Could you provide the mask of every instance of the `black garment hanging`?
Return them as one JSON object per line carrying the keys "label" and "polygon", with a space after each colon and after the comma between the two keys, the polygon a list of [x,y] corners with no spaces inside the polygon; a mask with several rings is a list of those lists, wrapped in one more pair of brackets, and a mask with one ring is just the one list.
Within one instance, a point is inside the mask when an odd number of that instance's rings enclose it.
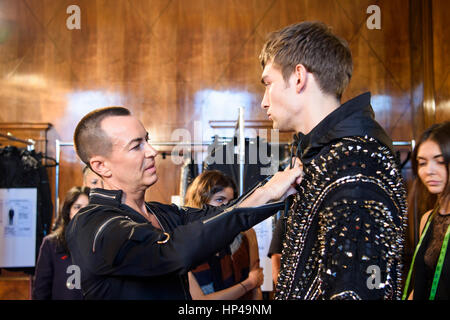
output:
{"label": "black garment hanging", "polygon": [[[34,150],[30,151],[12,146],[8,146],[0,149],[0,188],[37,188],[36,247],[35,245],[36,254],[35,256],[37,260],[40,246],[44,237],[48,234],[50,230],[53,210],[53,206],[51,198],[50,185],[46,168],[47,166],[42,163],[42,159],[50,159],[41,153],[36,153]],[[15,271],[22,271],[30,274],[34,274],[34,267],[20,267],[16,268],[6,268],[4,269]]]}
{"label": "black garment hanging", "polygon": [[[272,155],[272,146],[264,139],[259,137],[255,138],[245,138],[244,183],[243,193],[247,192],[258,183],[264,180],[267,176],[273,160]],[[223,145],[214,143],[210,146],[208,158],[204,161],[204,170],[218,170],[227,175],[239,186],[239,177],[240,173],[239,154],[234,151],[237,146],[237,139],[236,136],[233,140]],[[266,147],[267,152],[263,149],[260,148]]]}

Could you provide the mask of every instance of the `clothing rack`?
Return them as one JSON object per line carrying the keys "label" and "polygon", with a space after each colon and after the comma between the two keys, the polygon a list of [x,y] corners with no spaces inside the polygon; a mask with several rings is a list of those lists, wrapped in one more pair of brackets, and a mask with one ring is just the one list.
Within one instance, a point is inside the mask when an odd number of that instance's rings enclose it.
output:
{"label": "clothing rack", "polygon": [[24,140],[16,137],[9,132],[6,134],[0,133],[0,137],[3,137],[9,140],[25,144],[27,145],[27,150],[30,151],[34,150],[35,146],[35,141],[31,139]]}
{"label": "clothing rack", "polygon": [[[235,138],[237,135],[238,141],[239,159],[240,171],[239,190],[239,194],[242,195],[244,186],[244,175],[245,153],[245,138],[244,134],[245,124],[243,117],[244,113],[244,107],[239,107],[239,114],[237,122],[235,126]],[[61,154],[61,147],[74,146],[73,142],[64,142],[56,139],[55,144],[56,161],[55,178],[55,192],[54,196],[55,204],[55,218],[59,217],[58,216],[59,200],[58,196],[59,190],[59,166]],[[151,146],[175,146],[198,147],[208,146],[217,141],[211,140],[210,141],[206,141],[186,143],[171,141],[157,141],[151,142]],[[416,142],[412,140],[410,141],[394,141],[393,146],[410,146],[413,150]],[[220,138],[218,142],[224,144],[229,142],[234,138]],[[18,139],[13,137],[18,140],[34,147],[34,140],[28,141]],[[273,144],[290,144],[287,142],[278,142]],[[5,135],[1,134],[1,137]],[[11,135],[6,137],[11,137]]]}

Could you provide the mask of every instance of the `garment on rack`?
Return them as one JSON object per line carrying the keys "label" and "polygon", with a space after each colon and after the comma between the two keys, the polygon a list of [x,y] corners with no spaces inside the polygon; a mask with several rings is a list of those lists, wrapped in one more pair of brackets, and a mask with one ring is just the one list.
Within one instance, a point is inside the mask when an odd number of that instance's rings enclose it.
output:
{"label": "garment on rack", "polygon": [[[39,249],[43,239],[50,231],[53,209],[50,190],[50,185],[46,168],[47,166],[42,163],[42,160],[46,158],[42,153],[36,153],[34,150],[30,151],[12,146],[8,146],[0,149],[0,188],[37,188],[37,200],[36,239],[36,260],[38,255]],[[33,274],[35,269],[32,267],[30,268],[8,268],[8,270],[18,271],[22,271]]]}
{"label": "garment on rack", "polygon": [[[247,192],[258,183],[265,179],[268,175],[272,175],[278,170],[279,164],[278,150],[274,150],[279,146],[273,147],[264,139],[259,137],[255,138],[245,138],[245,145],[244,178],[244,184],[243,193]],[[236,138],[226,144],[218,144],[216,138],[213,144],[209,148],[208,156],[204,163],[204,170],[218,170],[227,175],[239,186],[240,170],[239,156],[237,148],[237,140]]]}
{"label": "garment on rack", "polygon": [[199,169],[197,164],[195,163],[193,158],[189,158],[187,159],[186,159],[183,165],[182,165],[180,177],[180,193],[181,199],[183,199],[184,200],[186,193],[188,187],[192,182],[199,174]]}

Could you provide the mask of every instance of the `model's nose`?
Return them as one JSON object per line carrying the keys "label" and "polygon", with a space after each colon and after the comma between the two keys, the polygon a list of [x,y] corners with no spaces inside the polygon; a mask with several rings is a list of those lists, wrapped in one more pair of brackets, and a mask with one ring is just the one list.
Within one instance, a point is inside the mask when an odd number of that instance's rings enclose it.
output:
{"label": "model's nose", "polygon": [[263,97],[263,98],[261,102],[261,108],[264,110],[268,108],[269,108],[269,101],[267,91],[266,89]]}

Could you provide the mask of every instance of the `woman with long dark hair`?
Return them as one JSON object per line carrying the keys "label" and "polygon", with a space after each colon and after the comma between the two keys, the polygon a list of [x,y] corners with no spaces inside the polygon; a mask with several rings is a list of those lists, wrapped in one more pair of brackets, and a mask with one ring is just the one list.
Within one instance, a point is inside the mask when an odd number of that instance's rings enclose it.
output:
{"label": "woman with long dark hair", "polygon": [[80,289],[70,281],[68,281],[72,269],[68,269],[72,264],[70,255],[65,238],[65,233],[67,225],[79,210],[87,205],[89,201],[89,188],[85,187],[73,187],[67,193],[60,213],[56,225],[56,229],[49,235],[45,237],[41,246],[35,271],[35,275],[32,298],[36,300],[81,300],[83,297]]}
{"label": "woman with long dark hair", "polygon": [[[260,287],[263,281],[262,268],[259,267],[259,258],[256,234],[253,228],[239,234],[230,245],[213,256],[206,262],[188,273],[191,297],[195,300],[223,300],[246,299],[262,299],[262,294]],[[237,196],[235,183],[227,176],[218,170],[209,170],[204,172],[195,178],[186,192],[185,205],[189,207],[200,208],[206,205],[218,206],[227,204]]]}
{"label": "woman with long dark hair", "polygon": [[420,212],[424,212],[420,224],[420,239],[415,251],[406,283],[403,299],[409,295],[409,299],[419,300],[450,299],[450,254],[447,250],[450,234],[450,195],[449,174],[450,152],[450,121],[432,126],[423,133],[413,152],[412,159],[412,168],[416,177],[413,187],[410,200],[410,207],[414,208],[414,203]]}

